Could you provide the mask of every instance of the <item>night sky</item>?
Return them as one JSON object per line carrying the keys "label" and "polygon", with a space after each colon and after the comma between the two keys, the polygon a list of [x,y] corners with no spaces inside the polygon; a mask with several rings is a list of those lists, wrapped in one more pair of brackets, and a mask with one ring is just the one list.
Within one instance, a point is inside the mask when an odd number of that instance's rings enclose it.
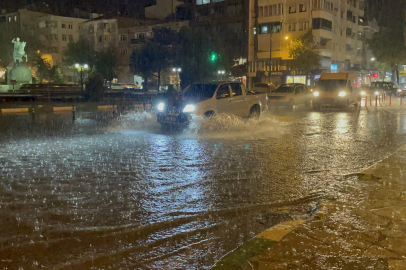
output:
{"label": "night sky", "polygon": [[75,8],[97,13],[115,13],[119,12],[125,16],[136,16],[142,14],[142,7],[156,2],[156,0],[11,0],[0,1],[0,8],[11,12],[28,5],[36,4],[35,5],[38,11],[47,12],[59,15],[69,16],[70,12]]}
{"label": "night sky", "polygon": [[[0,8],[9,11],[13,11],[30,4],[35,4],[38,11],[46,12],[65,16],[69,16],[71,11],[76,8],[92,12],[108,14],[117,14],[118,11],[124,16],[142,16],[143,6],[147,6],[157,1],[155,0],[6,0],[4,1],[0,1]],[[388,25],[398,20],[402,20],[404,17],[404,11],[406,8],[405,0],[366,0],[366,8],[367,10],[366,17],[374,17],[383,25]]]}

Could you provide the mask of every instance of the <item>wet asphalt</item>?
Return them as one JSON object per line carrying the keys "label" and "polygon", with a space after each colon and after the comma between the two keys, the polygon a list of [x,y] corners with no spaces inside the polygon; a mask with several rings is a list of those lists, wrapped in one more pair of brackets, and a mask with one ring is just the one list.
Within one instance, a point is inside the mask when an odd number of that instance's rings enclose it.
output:
{"label": "wet asphalt", "polygon": [[347,187],[357,181],[352,176],[396,151],[406,140],[406,115],[401,108],[351,108],[343,111],[330,109],[317,112],[302,107],[290,111],[273,109],[261,116],[260,120],[243,120],[230,115],[220,115],[208,120],[196,119],[187,130],[162,130],[152,114],[140,112],[127,112],[117,117],[110,112],[90,113],[77,113],[75,122],[69,114],[54,115],[50,114],[37,115],[34,120],[31,115],[0,115],[0,267],[30,269],[173,269],[208,269],[224,255],[260,232],[282,221],[309,216],[320,202],[347,195]]}

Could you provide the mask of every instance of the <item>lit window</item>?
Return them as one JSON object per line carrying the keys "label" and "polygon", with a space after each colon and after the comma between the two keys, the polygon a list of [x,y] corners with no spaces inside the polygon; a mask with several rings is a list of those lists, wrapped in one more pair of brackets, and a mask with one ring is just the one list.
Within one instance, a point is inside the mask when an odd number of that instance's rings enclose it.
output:
{"label": "lit window", "polygon": [[268,26],[265,25],[261,27],[261,32],[262,34],[267,33],[268,33]]}
{"label": "lit window", "polygon": [[14,21],[17,21],[17,16],[14,16]]}
{"label": "lit window", "polygon": [[8,22],[11,22],[12,17],[8,17]]}

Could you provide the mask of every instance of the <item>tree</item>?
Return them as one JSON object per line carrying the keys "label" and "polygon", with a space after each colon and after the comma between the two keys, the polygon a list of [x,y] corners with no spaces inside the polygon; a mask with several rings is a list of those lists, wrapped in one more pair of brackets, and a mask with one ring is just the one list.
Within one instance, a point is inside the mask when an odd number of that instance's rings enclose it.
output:
{"label": "tree", "polygon": [[[117,74],[119,70],[119,63],[118,54],[115,48],[111,47],[108,48],[95,54],[95,62],[94,64],[97,68],[98,73],[103,76],[106,80],[110,81],[117,76]],[[92,66],[94,65],[90,65],[88,66]]]}
{"label": "tree", "polygon": [[312,30],[310,30],[299,38],[290,40],[288,47],[289,53],[291,58],[293,58],[291,65],[292,69],[300,71],[307,73],[313,68],[318,65],[321,59],[319,55],[312,50],[313,46],[313,37]]}
{"label": "tree", "polygon": [[64,82],[64,78],[62,73],[60,69],[60,68],[57,67],[54,71],[52,82],[53,80],[53,83],[58,84],[63,84]]}
{"label": "tree", "polygon": [[219,69],[229,70],[230,66],[227,61],[226,52],[227,49],[216,34],[212,32],[212,29],[208,30],[201,28],[197,28],[193,29],[184,27],[179,31],[176,44],[175,45],[176,50],[174,64],[182,68],[182,72],[180,74],[182,88],[196,81],[205,81],[213,79]]}
{"label": "tree", "polygon": [[68,43],[67,48],[64,53],[63,60],[64,63],[70,66],[73,66],[78,63],[79,64],[87,64],[90,66],[92,66],[96,64],[97,54],[93,47],[88,40],[82,37],[81,36],[77,42],[72,42]]}
{"label": "tree", "polygon": [[406,48],[404,44],[404,37],[403,26],[402,22],[397,24],[394,24],[388,27],[381,27],[379,32],[373,34],[372,38],[369,42],[370,47],[377,61],[382,62],[380,63],[385,64],[385,68],[390,67],[390,70],[392,70],[393,77],[393,81],[399,81],[399,74],[398,67],[406,62]]}
{"label": "tree", "polygon": [[41,57],[42,56],[38,53],[33,60],[34,64],[35,62],[36,71],[36,75],[38,78],[38,82],[42,84],[45,79],[48,83],[50,80],[51,65]]}

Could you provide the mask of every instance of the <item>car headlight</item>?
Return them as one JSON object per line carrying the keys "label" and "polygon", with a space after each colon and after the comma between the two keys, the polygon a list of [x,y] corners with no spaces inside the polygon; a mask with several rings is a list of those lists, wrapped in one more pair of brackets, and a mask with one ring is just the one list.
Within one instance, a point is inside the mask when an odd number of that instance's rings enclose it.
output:
{"label": "car headlight", "polygon": [[316,97],[320,96],[319,95],[319,91],[318,93],[317,91],[312,94]]}
{"label": "car headlight", "polygon": [[165,104],[163,103],[159,103],[157,107],[158,111],[163,111],[165,107]]}
{"label": "car headlight", "polygon": [[402,92],[402,90],[400,89],[396,90],[399,92]]}
{"label": "car headlight", "polygon": [[361,95],[366,95],[366,93],[367,92],[363,91],[362,90]]}
{"label": "car headlight", "polygon": [[187,104],[183,110],[184,113],[189,112],[193,112],[195,110],[195,106],[190,104],[188,106]]}
{"label": "car headlight", "polygon": [[339,97],[343,97],[346,96],[347,93],[342,91],[342,93],[341,91],[338,95]]}
{"label": "car headlight", "polygon": [[377,91],[373,94],[378,95],[379,95],[379,92]]}

